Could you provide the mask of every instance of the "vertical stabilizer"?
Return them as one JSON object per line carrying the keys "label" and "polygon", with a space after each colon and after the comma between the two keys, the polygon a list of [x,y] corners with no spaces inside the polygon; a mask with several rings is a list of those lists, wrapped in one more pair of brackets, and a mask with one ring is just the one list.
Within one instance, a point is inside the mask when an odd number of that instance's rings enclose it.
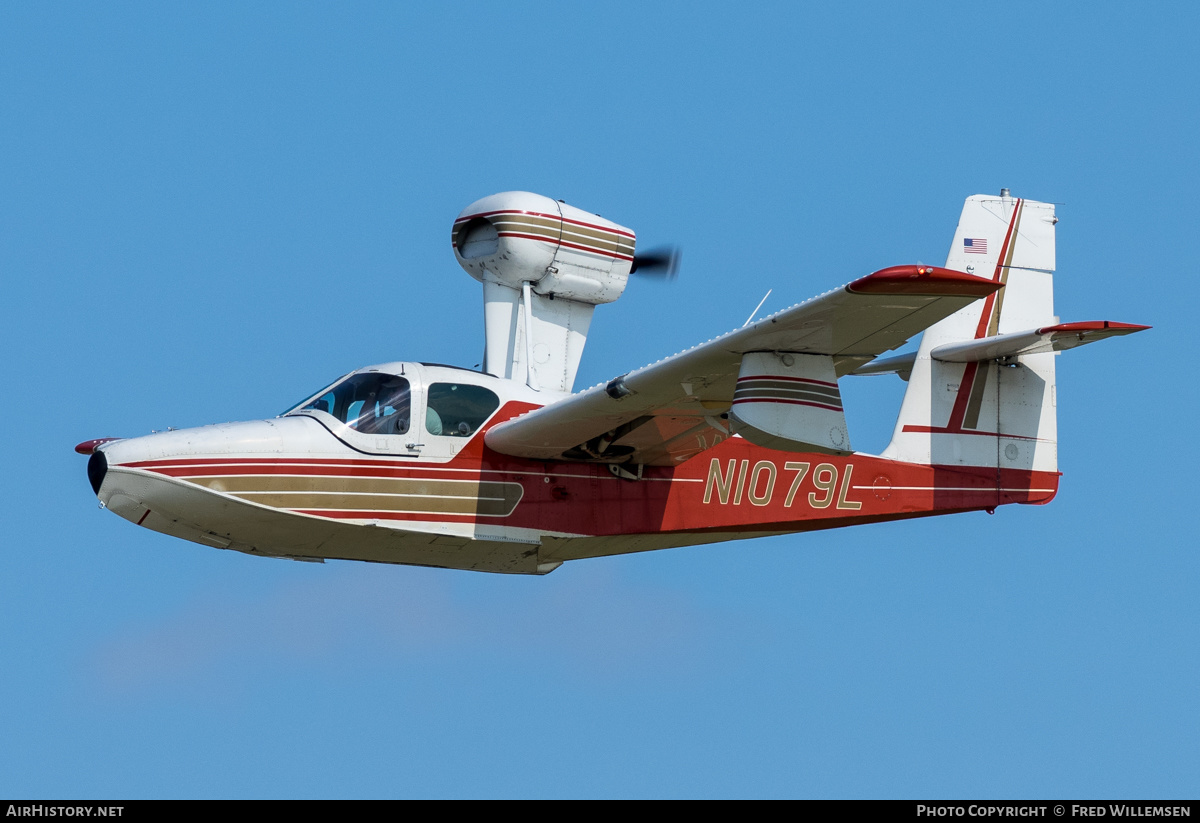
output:
{"label": "vertical stabilizer", "polygon": [[990,278],[1005,285],[998,293],[963,309],[924,332],[892,439],[882,456],[903,461],[948,466],[978,466],[1029,471],[1057,471],[1055,353],[1049,352],[973,362],[943,362],[930,355],[940,346],[1054,325],[1053,288],[1056,219],[1053,205],[1010,197],[1005,189],[1001,196],[974,195],[966,200],[945,267]]}

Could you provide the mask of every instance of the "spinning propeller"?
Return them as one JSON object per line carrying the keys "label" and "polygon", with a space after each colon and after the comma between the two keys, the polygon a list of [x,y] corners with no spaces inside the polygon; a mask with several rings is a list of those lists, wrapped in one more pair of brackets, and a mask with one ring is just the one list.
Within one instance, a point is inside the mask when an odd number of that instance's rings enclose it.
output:
{"label": "spinning propeller", "polygon": [[641,276],[670,280],[674,279],[677,275],[681,260],[681,249],[677,246],[665,246],[652,249],[644,253],[634,255],[630,274],[637,274]]}

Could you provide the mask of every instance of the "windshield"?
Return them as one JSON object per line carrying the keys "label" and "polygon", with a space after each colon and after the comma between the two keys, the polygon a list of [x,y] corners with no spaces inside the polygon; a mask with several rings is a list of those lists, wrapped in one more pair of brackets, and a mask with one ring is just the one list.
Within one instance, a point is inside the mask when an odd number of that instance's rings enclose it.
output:
{"label": "windshield", "polygon": [[410,386],[408,380],[399,376],[372,372],[356,374],[335,385],[302,407],[302,409],[324,412],[359,432],[375,434],[403,434],[408,432],[410,419]]}
{"label": "windshield", "polygon": [[[307,407],[314,395],[306,395],[307,399],[289,406],[287,410],[278,415],[280,417],[286,416]],[[320,397],[333,388],[344,379],[348,375],[344,375],[314,396]]]}

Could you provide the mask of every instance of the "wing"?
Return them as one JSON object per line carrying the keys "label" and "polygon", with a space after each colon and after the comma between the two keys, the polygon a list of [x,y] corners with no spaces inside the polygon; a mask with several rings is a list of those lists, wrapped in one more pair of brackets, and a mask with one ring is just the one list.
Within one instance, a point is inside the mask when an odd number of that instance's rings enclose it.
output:
{"label": "wing", "polygon": [[486,432],[486,445],[503,454],[540,459],[674,465],[718,443],[729,435],[725,415],[731,407],[743,354],[758,350],[833,356],[839,378],[882,353],[901,346],[914,335],[978,299],[996,292],[1002,285],[991,280],[936,267],[900,266],[885,269],[697,346],[498,425]]}

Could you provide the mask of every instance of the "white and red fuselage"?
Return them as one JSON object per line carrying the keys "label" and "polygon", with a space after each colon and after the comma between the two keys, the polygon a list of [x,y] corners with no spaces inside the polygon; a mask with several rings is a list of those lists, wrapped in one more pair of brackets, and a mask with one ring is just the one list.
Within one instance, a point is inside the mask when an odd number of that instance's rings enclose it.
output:
{"label": "white and red fuselage", "polygon": [[521,384],[477,372],[411,363],[392,363],[355,374],[402,374],[408,383],[411,420],[425,420],[429,386],[479,386],[495,393],[500,405],[471,436],[431,433],[428,426],[410,426],[406,433],[361,433],[321,409],[301,408],[271,420],[214,425],[102,443],[88,468],[98,497],[107,508],[139,525],[212,546],[300,559],[337,558],[526,573],[551,570],[564,560],[970,510],[989,510],[1006,503],[1048,503],[1058,488],[1058,473],[905,463],[863,454],[839,455],[776,451],[712,431],[716,444],[678,466],[644,466],[640,478],[626,479],[598,463],[522,459],[494,452],[485,443],[486,430],[539,406],[537,394]]}
{"label": "white and red fuselage", "polygon": [[[90,481],[103,505],[137,525],[205,544],[261,555],[310,560],[336,558],[512,573],[547,573],[566,560],[1047,501],[1058,492],[1056,358],[1060,352],[1149,327],[1108,321],[1062,323],[1053,306],[1056,213],[1052,204],[1014,198],[1006,191],[967,197],[944,268],[918,265],[888,267],[584,391],[571,391],[595,306],[618,299],[637,263],[633,231],[557,201],[525,192],[506,192],[475,202],[455,220],[451,238],[457,262],[483,285],[486,349],[483,371],[398,361],[352,372],[278,418],[84,443]],[[908,382],[891,442],[878,457],[851,448],[839,387],[841,376],[895,372]],[[883,358],[919,333],[916,352]]]}

